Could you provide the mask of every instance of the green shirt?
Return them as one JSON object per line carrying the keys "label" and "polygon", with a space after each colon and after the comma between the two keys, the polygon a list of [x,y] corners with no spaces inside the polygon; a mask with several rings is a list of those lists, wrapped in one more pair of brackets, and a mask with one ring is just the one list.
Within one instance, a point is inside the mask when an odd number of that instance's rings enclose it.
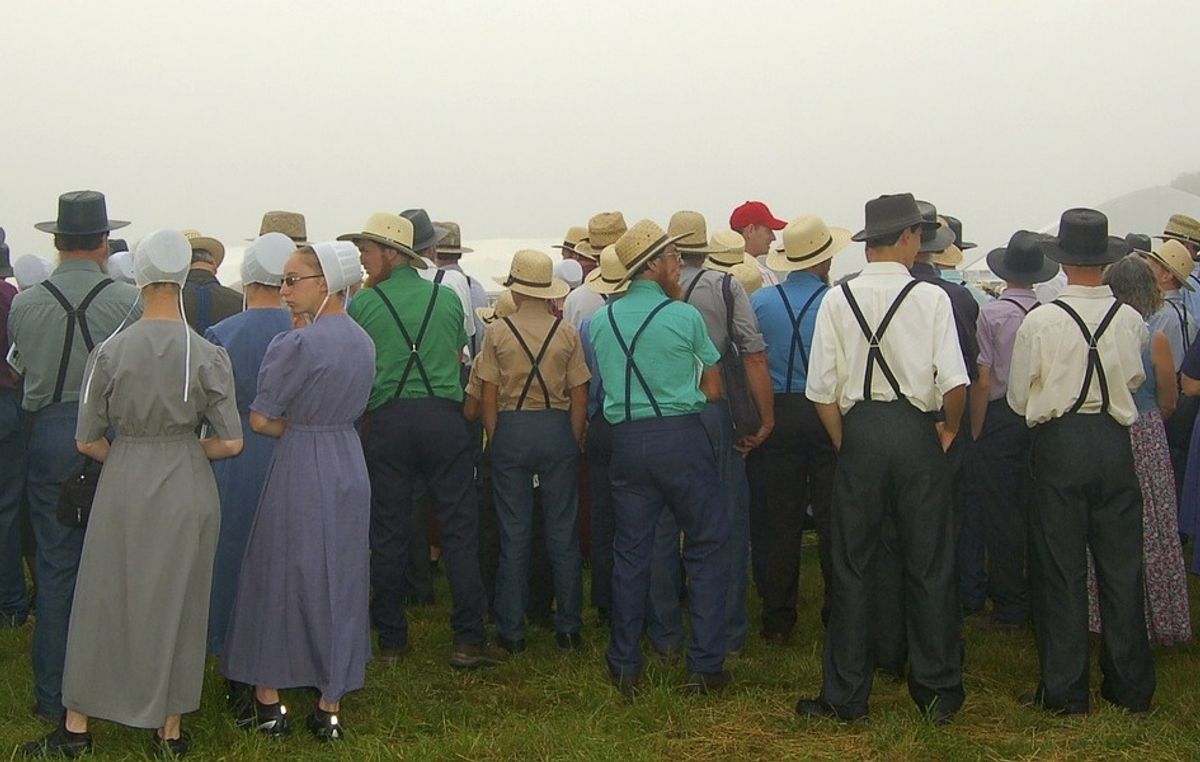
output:
{"label": "green shirt", "polygon": [[[33,412],[53,403],[53,396],[59,372],[67,326],[67,313],[49,290],[39,285],[25,289],[14,297],[9,319],[9,339],[15,347],[25,371],[22,407]],[[98,346],[126,321],[139,319],[142,311],[138,289],[128,284],[113,281],[100,292],[85,310],[88,330],[94,346]],[[95,262],[83,259],[67,259],[59,265],[49,279],[76,308],[93,287],[107,277]],[[77,402],[89,353],[79,326],[76,322],[61,402]]]}
{"label": "green shirt", "polygon": [[[422,279],[412,267],[398,267],[385,281],[374,288],[364,289],[353,295],[348,313],[370,336],[376,347],[376,374],[367,410],[373,410],[395,398],[411,399],[434,396],[460,402],[463,394],[460,373],[462,349],[467,340],[464,328],[464,314],[461,302],[452,289]],[[385,302],[376,289],[381,290],[396,312],[412,340],[417,343],[416,354],[405,377],[405,369],[410,363],[414,348],[407,342]],[[417,336],[435,288],[437,296],[423,339]]]}
{"label": "green shirt", "polygon": [[[710,339],[702,316],[695,307],[681,301],[672,301],[655,315],[633,348],[633,359],[663,417],[700,413],[707,401],[698,384],[701,369],[718,364],[720,356]],[[630,421],[655,417],[654,407],[636,372],[629,375],[630,384],[626,384],[627,358],[613,331],[611,313],[628,348],[640,328],[652,311],[668,298],[657,283],[642,279],[633,281],[626,295],[610,303],[592,316],[589,330],[605,392],[604,416],[612,424],[626,421],[626,393],[629,397]]]}

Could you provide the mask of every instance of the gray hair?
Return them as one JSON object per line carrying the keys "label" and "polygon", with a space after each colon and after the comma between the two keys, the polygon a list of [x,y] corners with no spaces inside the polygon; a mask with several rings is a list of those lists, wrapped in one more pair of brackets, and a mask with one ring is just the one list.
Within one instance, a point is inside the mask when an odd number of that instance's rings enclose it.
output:
{"label": "gray hair", "polygon": [[1151,267],[1139,256],[1129,255],[1106,267],[1103,277],[1103,282],[1111,287],[1114,296],[1117,300],[1134,308],[1145,318],[1149,318],[1162,306],[1163,296],[1157,284]]}
{"label": "gray hair", "polygon": [[200,262],[214,265],[216,264],[216,260],[213,254],[207,249],[196,248],[192,250],[191,257],[191,263],[195,263]]}

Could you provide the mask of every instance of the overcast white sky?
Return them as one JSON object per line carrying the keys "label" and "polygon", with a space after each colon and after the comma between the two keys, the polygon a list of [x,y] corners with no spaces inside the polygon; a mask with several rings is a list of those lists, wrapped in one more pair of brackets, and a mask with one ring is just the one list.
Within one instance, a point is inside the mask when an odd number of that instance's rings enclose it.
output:
{"label": "overcast white sky", "polygon": [[985,250],[1019,227],[1039,227],[1070,206],[1087,205],[1200,168],[1193,34],[1200,20],[1195,0],[1147,3],[1086,1],[728,2],[664,0],[440,2],[208,0],[202,3],[112,0],[96,2],[14,2],[6,4],[0,58],[4,118],[0,122],[0,224],[7,228],[14,256],[53,250],[32,223],[53,218],[58,193],[88,187],[106,192],[111,216],[132,220],[131,240],[160,227],[195,227],[232,243],[257,233],[261,212],[278,207],[307,213],[311,238],[322,239],[357,228],[371,212],[425,205],[435,219],[458,219],[467,238],[556,236],[596,212],[620,208],[629,222],[648,216],[664,224],[673,210],[688,208],[706,213],[711,229],[726,225],[731,208],[749,198],[763,199],[784,219],[811,212],[854,230],[861,226],[863,201],[880,193],[910,190],[964,220],[966,234]]}

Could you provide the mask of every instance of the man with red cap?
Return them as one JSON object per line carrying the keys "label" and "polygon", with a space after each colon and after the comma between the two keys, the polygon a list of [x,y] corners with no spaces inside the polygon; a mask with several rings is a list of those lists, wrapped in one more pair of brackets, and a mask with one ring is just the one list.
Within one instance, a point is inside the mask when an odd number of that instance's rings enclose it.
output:
{"label": "man with red cap", "polygon": [[776,238],[775,232],[783,229],[787,223],[775,217],[762,201],[747,201],[733,210],[730,219],[730,228],[742,235],[745,241],[745,252],[755,258],[762,276],[764,286],[773,286],[779,284],[778,276],[764,264],[764,260]]}

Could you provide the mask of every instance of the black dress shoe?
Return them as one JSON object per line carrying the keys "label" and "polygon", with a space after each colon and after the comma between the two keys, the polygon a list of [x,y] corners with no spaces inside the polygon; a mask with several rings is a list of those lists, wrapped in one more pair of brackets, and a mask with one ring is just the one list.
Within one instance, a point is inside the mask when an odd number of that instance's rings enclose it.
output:
{"label": "black dress shoe", "polygon": [[703,673],[693,672],[688,675],[687,681],[682,688],[682,692],[692,695],[702,695],[719,692],[731,685],[733,680],[729,672],[723,670],[715,673]]}
{"label": "black dress shoe", "polygon": [[496,644],[510,655],[522,653],[526,650],[526,641],[523,639],[517,639],[511,640],[497,635],[496,640]]}
{"label": "black dress shoe", "polygon": [[151,752],[154,757],[160,759],[175,759],[183,757],[189,750],[191,741],[190,736],[183,731],[177,739],[166,739],[162,737],[157,729],[151,731]]}
{"label": "black dress shoe", "polygon": [[627,673],[618,675],[610,673],[610,680],[622,696],[628,700],[633,700],[641,691],[641,673]]}
{"label": "black dress shoe", "polygon": [[381,661],[388,663],[394,663],[401,660],[411,652],[411,644],[406,644],[396,647],[388,647],[380,646],[379,651],[379,657]]}
{"label": "black dress shoe", "polygon": [[832,705],[820,698],[801,699],[794,708],[798,716],[808,719],[828,719],[845,723],[853,722],[865,718],[865,713],[854,716],[843,716]]}
{"label": "black dress shoe", "polygon": [[1018,702],[1025,707],[1042,709],[1052,714],[1060,716],[1066,716],[1087,714],[1089,709],[1086,702],[1082,703],[1076,702],[1063,705],[1052,705],[1045,702],[1043,696],[1038,692],[1023,694],[1018,697]]}
{"label": "black dress shoe", "polygon": [[459,669],[472,669],[500,664],[508,660],[509,652],[495,645],[486,643],[482,645],[467,644],[455,645],[449,660],[450,666]]}
{"label": "black dress shoe", "polygon": [[556,633],[555,637],[556,645],[560,650],[569,651],[574,651],[582,649],[583,645],[581,634],[577,632],[575,633]]}
{"label": "black dress shoe", "polygon": [[325,742],[342,740],[344,736],[344,729],[340,722],[338,713],[324,711],[318,706],[308,718],[306,723],[309,730],[316,740]]}
{"label": "black dress shoe", "polygon": [[226,688],[225,699],[228,707],[234,713],[235,717],[239,716],[245,709],[246,705],[253,701],[254,697],[254,687],[248,684],[231,680],[226,680]]}
{"label": "black dress shoe", "polygon": [[255,730],[270,737],[281,737],[289,733],[289,726],[286,708],[280,701],[270,705],[259,702],[255,696],[252,701],[248,703],[242,712],[237,718],[237,726],[249,730]]}
{"label": "black dress shoe", "polygon": [[21,748],[22,753],[28,757],[64,756],[74,758],[90,751],[92,747],[92,738],[89,732],[75,733],[68,731],[64,725],[59,725],[55,730],[38,740],[25,743]]}

